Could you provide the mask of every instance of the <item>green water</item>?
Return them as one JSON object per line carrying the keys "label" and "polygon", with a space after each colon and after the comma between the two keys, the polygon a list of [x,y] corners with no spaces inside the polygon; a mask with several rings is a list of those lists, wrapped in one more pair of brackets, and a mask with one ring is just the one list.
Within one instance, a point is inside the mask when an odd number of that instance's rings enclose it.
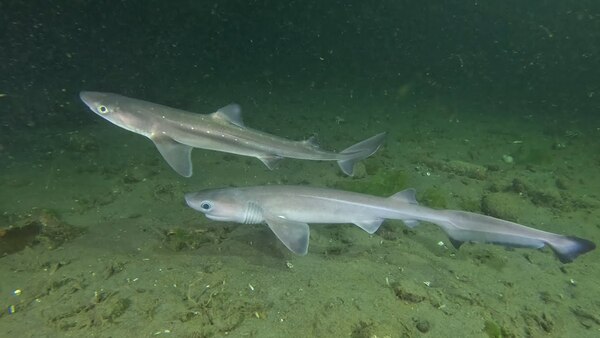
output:
{"label": "green water", "polygon": [[[466,244],[456,251],[439,228],[428,223],[410,230],[398,221],[388,221],[372,236],[352,225],[312,224],[309,255],[299,258],[288,251],[265,226],[210,221],[184,204],[183,193],[212,187],[272,184],[307,184],[384,195],[413,186],[422,205],[490,214],[542,230],[600,241],[600,84],[600,5],[594,1],[426,1],[214,1],[0,1],[0,281],[0,337],[283,337],[597,337],[600,333],[600,294],[598,252],[594,251],[562,265],[549,250],[509,249],[494,245]],[[209,113],[232,102],[241,104],[246,126],[298,141],[314,135],[324,149],[338,151],[382,131],[389,133],[384,147],[361,163],[358,177],[344,177],[335,163],[286,159],[272,172],[254,158],[197,149],[193,151],[194,176],[186,180],[171,170],[149,140],[117,127],[93,114],[77,97],[80,90],[113,92],[194,112]]]}

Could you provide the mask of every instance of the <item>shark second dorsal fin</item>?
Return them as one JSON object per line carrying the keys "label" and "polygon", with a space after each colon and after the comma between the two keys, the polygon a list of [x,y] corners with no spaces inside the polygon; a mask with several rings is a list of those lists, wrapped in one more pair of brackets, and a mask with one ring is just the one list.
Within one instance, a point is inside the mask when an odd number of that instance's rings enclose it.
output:
{"label": "shark second dorsal fin", "polygon": [[[416,190],[412,188],[408,188],[397,193],[388,198],[407,204],[418,205],[416,198]],[[415,219],[402,219],[403,223],[410,228],[413,228],[419,225],[419,221]]]}
{"label": "shark second dorsal fin", "polygon": [[319,145],[316,139],[316,136],[313,135],[308,138],[300,142],[305,145],[314,148],[319,148]]}
{"label": "shark second dorsal fin", "polygon": [[403,190],[389,197],[392,199],[402,202],[410,204],[418,205],[418,203],[416,199],[416,190],[412,188],[408,188],[408,189]]}
{"label": "shark second dorsal fin", "polygon": [[230,104],[226,106],[221,108],[214,113],[210,114],[213,119],[224,121],[236,125],[240,127],[244,127],[241,111],[241,107],[237,104]]}

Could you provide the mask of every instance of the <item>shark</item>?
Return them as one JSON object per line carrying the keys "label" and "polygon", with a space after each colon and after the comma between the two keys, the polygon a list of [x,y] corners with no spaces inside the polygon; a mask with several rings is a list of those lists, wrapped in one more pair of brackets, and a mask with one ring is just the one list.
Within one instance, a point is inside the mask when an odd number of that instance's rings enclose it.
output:
{"label": "shark", "polygon": [[376,232],[384,220],[389,219],[401,220],[406,226],[413,228],[421,222],[429,222],[437,225],[445,232],[456,249],[466,242],[492,243],[513,247],[539,248],[548,245],[562,263],[572,262],[578,256],[594,249],[596,245],[589,240],[547,232],[512,222],[480,214],[455,210],[438,210],[419,205],[416,199],[415,189],[406,189],[388,197],[381,197],[347,191],[307,186],[268,185],[250,187],[211,189],[184,194],[188,206],[203,213],[210,220],[252,224],[265,223],[285,246],[295,254],[304,255],[308,252],[310,230],[308,223],[353,223],[371,235]]}
{"label": "shark", "polygon": [[282,158],[291,158],[307,160],[336,161],[343,172],[347,175],[352,176],[357,162],[370,156],[377,151],[384,141],[386,133],[381,133],[349,147],[338,153],[321,149],[312,138],[302,141],[293,141],[246,127],[243,122],[240,105],[234,104],[227,105],[210,114],[198,114],[112,93],[85,91],[81,91],[80,98],[93,112],[117,126],[149,138],[169,165],[179,174],[185,177],[191,177],[193,172],[191,158],[192,148],[200,148],[247,156],[256,157],[271,170]]}

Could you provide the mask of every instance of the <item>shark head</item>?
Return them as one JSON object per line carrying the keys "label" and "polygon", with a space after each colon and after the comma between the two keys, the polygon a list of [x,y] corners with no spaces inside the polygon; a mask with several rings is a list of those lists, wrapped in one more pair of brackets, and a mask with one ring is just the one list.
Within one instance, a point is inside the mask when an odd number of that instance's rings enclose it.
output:
{"label": "shark head", "polygon": [[226,221],[250,224],[258,223],[262,222],[262,216],[256,205],[250,202],[242,195],[239,189],[225,189],[205,190],[203,191],[185,194],[186,203],[192,208],[205,214],[207,218],[219,221]]}
{"label": "shark head", "polygon": [[105,119],[118,126],[130,131],[147,136],[149,128],[147,121],[139,110],[129,109],[132,101],[138,101],[120,95],[109,93],[86,91],[81,91],[80,96],[81,100],[95,113]]}
{"label": "shark head", "polygon": [[310,232],[308,224],[303,222],[288,219],[281,215],[274,215],[267,210],[264,210],[260,201],[265,201],[254,193],[252,188],[222,188],[224,189],[208,190],[192,193],[185,194],[185,200],[190,207],[205,214],[207,218],[218,221],[225,221],[248,224],[266,223],[278,238],[288,249],[297,254],[302,255],[307,254]]}

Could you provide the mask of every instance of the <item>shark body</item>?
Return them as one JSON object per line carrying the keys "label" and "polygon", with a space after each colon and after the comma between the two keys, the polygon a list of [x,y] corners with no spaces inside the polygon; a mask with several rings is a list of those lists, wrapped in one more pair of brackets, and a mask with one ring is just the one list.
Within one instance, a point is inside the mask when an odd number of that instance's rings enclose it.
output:
{"label": "shark body", "polygon": [[353,223],[372,235],[386,218],[402,220],[408,227],[414,227],[421,221],[433,223],[441,227],[457,249],[465,241],[492,243],[508,246],[540,248],[546,245],[550,246],[562,262],[569,262],[578,256],[595,248],[595,244],[584,239],[556,234],[528,227],[512,222],[474,213],[452,210],[437,210],[418,205],[414,189],[406,189],[387,198],[339,190],[302,186],[287,186],[276,185],[239,188],[227,188],[202,191],[185,195],[186,202],[190,207],[204,213],[209,219],[249,224],[266,223],[275,234],[292,252],[302,255],[307,254],[309,239],[309,223]]}
{"label": "shark body", "polygon": [[335,160],[345,174],[352,175],[355,163],[373,154],[381,145],[385,138],[385,133],[381,133],[348,148],[339,153],[322,150],[310,139],[305,141],[293,141],[245,127],[242,119],[240,106],[233,104],[228,105],[211,114],[197,114],[141,100],[126,97],[118,94],[85,91],[80,93],[81,100],[95,113],[118,126],[151,139],[163,157],[176,172],[185,177],[192,177],[191,149],[200,148],[259,158],[270,170],[282,158],[292,158],[308,160]]}

